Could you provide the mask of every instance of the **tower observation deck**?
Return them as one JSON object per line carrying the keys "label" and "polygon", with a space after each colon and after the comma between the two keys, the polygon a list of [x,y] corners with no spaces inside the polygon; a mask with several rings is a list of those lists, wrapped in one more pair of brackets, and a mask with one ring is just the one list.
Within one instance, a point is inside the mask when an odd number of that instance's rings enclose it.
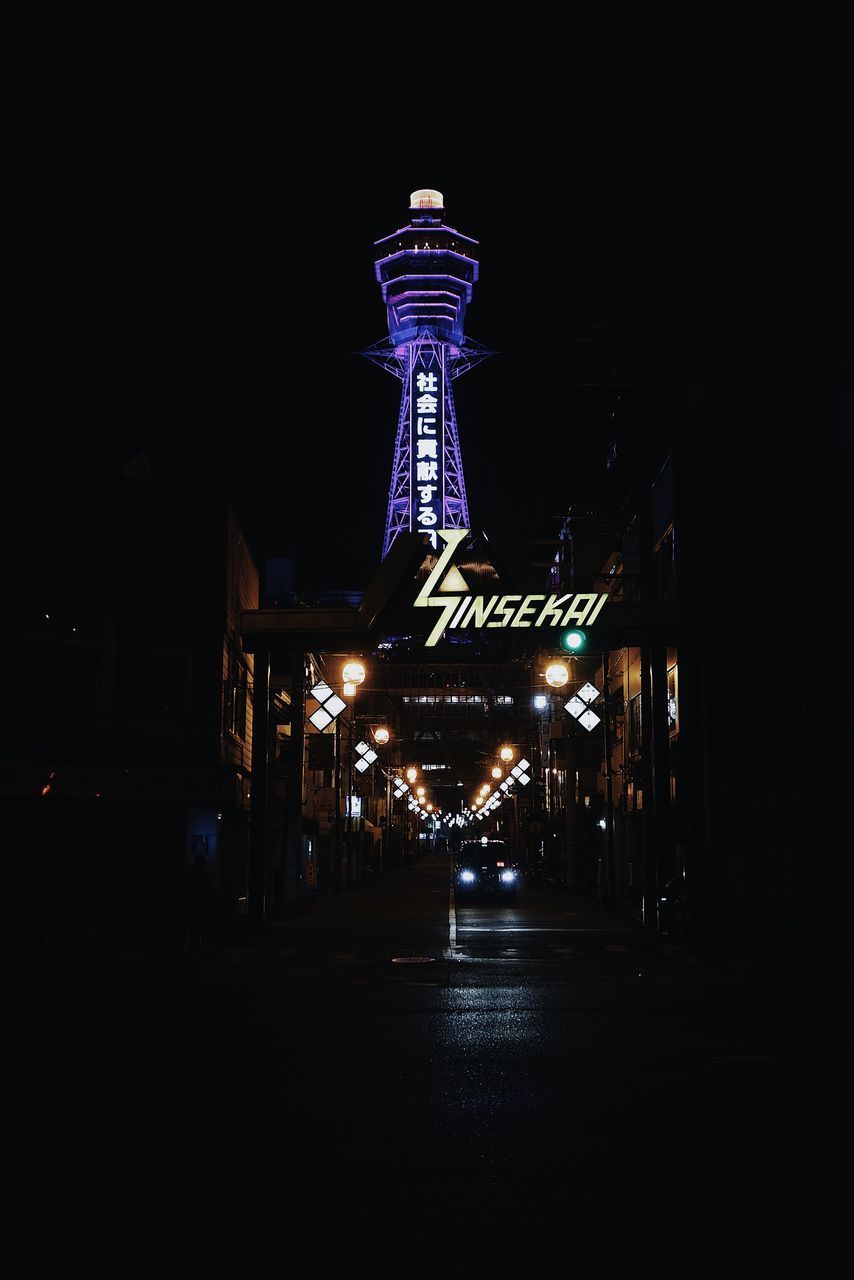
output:
{"label": "tower observation deck", "polygon": [[383,559],[399,533],[414,531],[429,535],[435,548],[437,529],[470,527],[469,515],[452,389],[453,380],[493,353],[465,336],[465,313],[478,277],[478,242],[445,224],[443,194],[428,188],[411,193],[409,224],[375,242],[375,271],[386,307],[389,336],[365,350],[363,354],[402,380],[402,392],[382,553]]}

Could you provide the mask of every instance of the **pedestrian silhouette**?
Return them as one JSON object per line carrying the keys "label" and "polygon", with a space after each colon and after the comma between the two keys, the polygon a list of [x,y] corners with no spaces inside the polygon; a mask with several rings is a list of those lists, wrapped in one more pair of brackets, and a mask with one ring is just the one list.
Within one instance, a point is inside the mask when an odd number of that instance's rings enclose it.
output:
{"label": "pedestrian silhouette", "polygon": [[198,854],[194,856],[193,864],[185,873],[183,892],[184,949],[198,946],[201,944],[207,920],[210,903],[210,885],[204,855]]}

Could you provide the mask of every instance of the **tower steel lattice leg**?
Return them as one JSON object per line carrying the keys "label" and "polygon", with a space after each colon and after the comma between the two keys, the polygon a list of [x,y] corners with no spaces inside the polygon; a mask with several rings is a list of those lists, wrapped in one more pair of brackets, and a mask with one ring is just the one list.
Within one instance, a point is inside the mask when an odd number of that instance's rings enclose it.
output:
{"label": "tower steel lattice leg", "polygon": [[408,344],[405,356],[401,362],[402,391],[401,404],[396,436],[382,555],[383,560],[399,532],[410,531],[410,508],[411,442],[409,426],[410,412],[410,364],[412,357],[412,344]]}
{"label": "tower steel lattice leg", "polygon": [[445,528],[470,528],[470,523],[459,439],[455,411],[452,376],[445,379],[444,448],[445,461],[444,466],[445,493],[444,502]]}

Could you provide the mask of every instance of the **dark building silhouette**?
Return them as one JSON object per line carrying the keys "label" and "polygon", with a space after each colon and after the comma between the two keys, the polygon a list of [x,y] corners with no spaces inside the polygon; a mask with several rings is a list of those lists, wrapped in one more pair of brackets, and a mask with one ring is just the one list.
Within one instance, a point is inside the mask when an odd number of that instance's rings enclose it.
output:
{"label": "dark building silhouette", "polygon": [[152,484],[140,463],[119,481],[73,484],[21,502],[15,521],[16,548],[3,618],[4,664],[8,679],[0,745],[4,840],[15,889],[15,913],[24,930],[48,930],[52,938],[122,938],[142,934],[172,935],[179,928],[181,875],[196,855],[204,855],[213,890],[211,921],[238,920],[245,909],[248,810],[251,784],[251,657],[244,655],[235,629],[241,610],[258,604],[258,572],[233,511],[223,499]]}
{"label": "dark building silhouette", "polygon": [[[828,347],[808,395],[802,371],[792,378],[788,404],[781,370],[763,389],[760,367],[710,388],[683,384],[619,421],[598,491],[574,505],[562,527],[554,567],[555,582],[588,582],[592,574],[651,621],[647,627],[594,627],[586,671],[607,696],[608,744],[601,733],[580,789],[602,826],[593,836],[591,873],[619,901],[656,923],[656,904],[674,875],[681,877],[698,916],[726,927],[816,925],[842,920],[850,894],[850,825],[844,811],[845,727],[850,719],[851,680],[844,661],[840,550],[845,546],[852,454],[837,426],[845,420],[845,394],[833,405],[833,351]],[[613,837],[609,877],[608,826]],[[600,657],[607,652],[608,678]]]}

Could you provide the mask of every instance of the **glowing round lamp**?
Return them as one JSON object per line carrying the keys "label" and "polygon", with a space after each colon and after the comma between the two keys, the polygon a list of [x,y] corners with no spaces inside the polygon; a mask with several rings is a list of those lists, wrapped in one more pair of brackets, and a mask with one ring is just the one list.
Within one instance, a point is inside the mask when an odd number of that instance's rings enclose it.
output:
{"label": "glowing round lamp", "polygon": [[350,661],[344,664],[342,672],[342,678],[345,683],[350,683],[358,685],[364,681],[366,673],[364,665],[360,662],[356,661]]}
{"label": "glowing round lamp", "polygon": [[383,726],[380,726],[375,729],[374,734],[375,741],[380,745],[384,745],[389,741],[390,733],[387,727]]}
{"label": "glowing round lamp", "polygon": [[414,766],[407,769],[406,774],[407,780],[411,783],[415,781],[417,777],[417,770]]}
{"label": "glowing round lamp", "polygon": [[558,688],[562,687],[569,681],[569,673],[567,667],[562,663],[556,662],[550,664],[547,668],[545,674],[546,681],[550,686]]}
{"label": "glowing round lamp", "polygon": [[507,762],[511,761],[513,758],[513,749],[505,745],[500,752],[500,758]]}
{"label": "glowing round lamp", "polygon": [[500,767],[494,766],[491,771],[492,777],[497,780],[501,779],[502,775],[502,771]]}
{"label": "glowing round lamp", "polygon": [[419,796],[424,796],[425,794],[425,788],[423,787],[418,787],[416,793]]}

